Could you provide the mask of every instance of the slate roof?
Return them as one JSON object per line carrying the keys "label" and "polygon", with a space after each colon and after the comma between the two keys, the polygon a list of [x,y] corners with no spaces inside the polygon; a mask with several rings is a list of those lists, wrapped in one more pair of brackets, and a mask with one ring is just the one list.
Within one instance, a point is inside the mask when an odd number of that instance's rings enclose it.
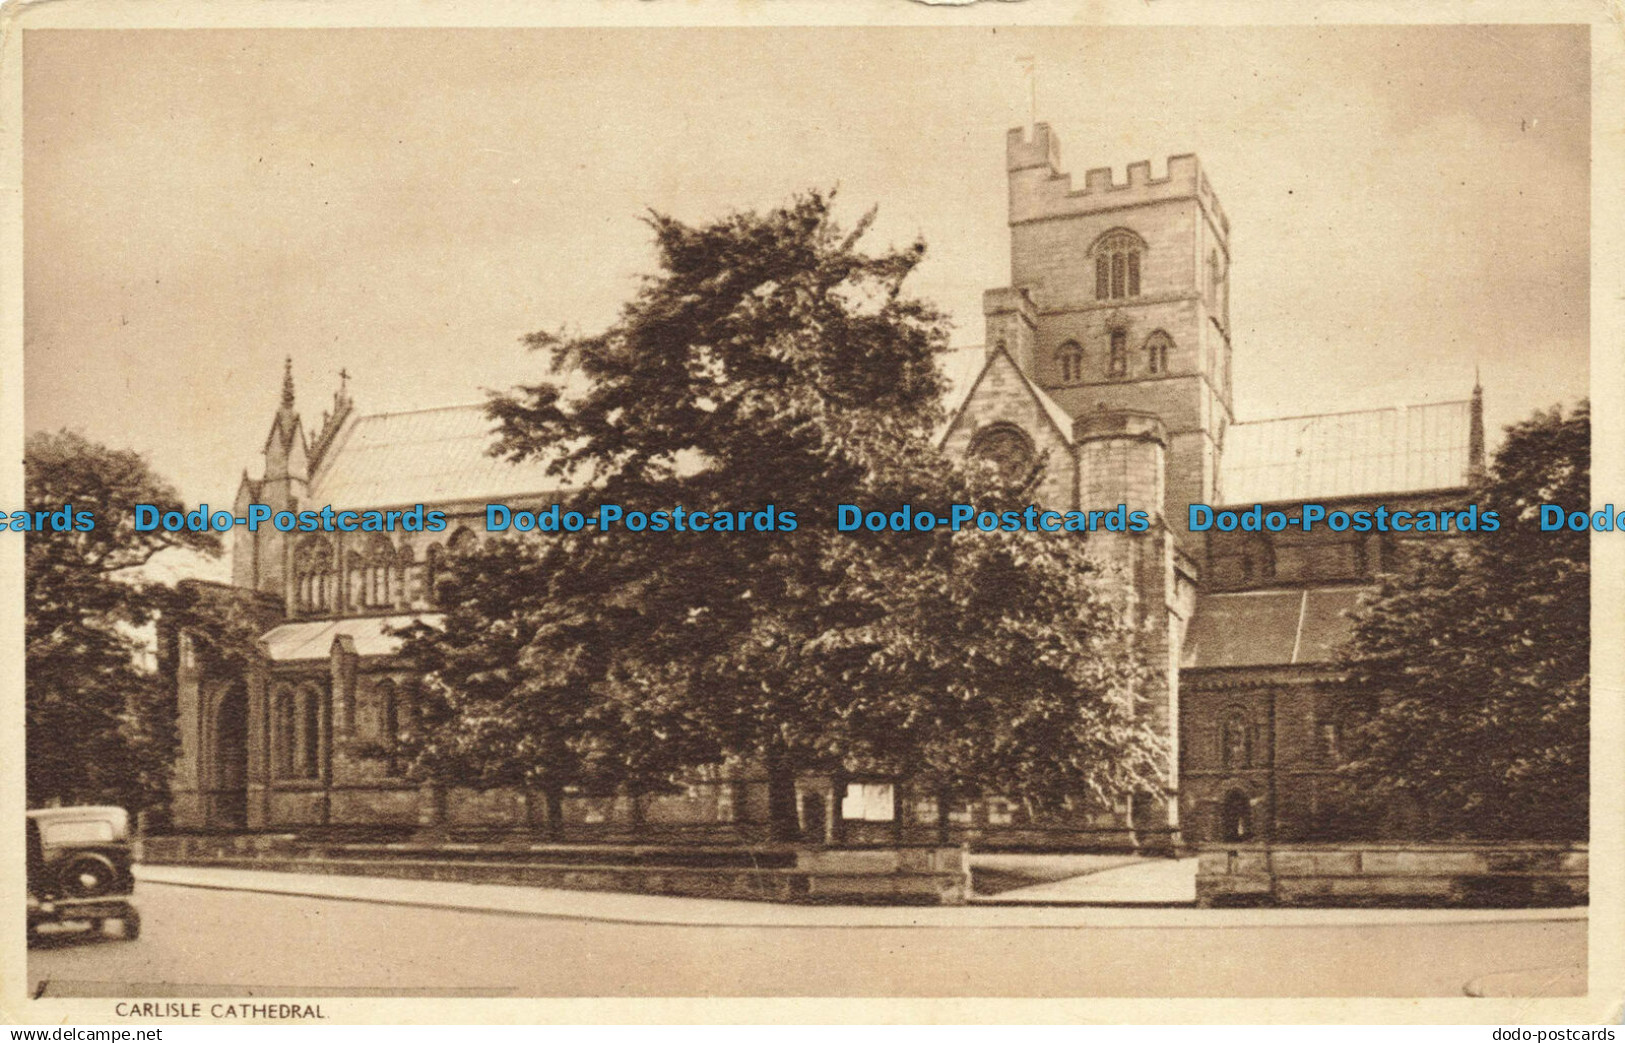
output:
{"label": "slate roof", "polygon": [[1335,658],[1336,649],[1350,638],[1353,624],[1347,614],[1367,587],[1331,587],[1210,594],[1201,596],[1186,635],[1182,651],[1182,669],[1278,666],[1328,663]]}
{"label": "slate roof", "polygon": [[[311,502],[349,510],[466,501],[493,502],[560,491],[571,486],[566,478],[547,474],[545,463],[534,460],[519,464],[487,455],[495,434],[481,402],[411,411],[360,416],[350,422],[325,455],[308,494]],[[961,407],[985,364],[985,353],[979,346],[946,351],[940,363],[950,387],[945,404],[950,416]],[[1063,432],[1070,432],[1070,421],[1057,404],[1029,381],[1040,401]]]}
{"label": "slate roof", "polygon": [[1471,401],[1464,400],[1425,405],[1268,420],[1230,425],[1226,435],[1222,466],[1222,502],[1232,505],[1464,488],[1470,469]]}
{"label": "slate roof", "polygon": [[481,403],[404,412],[375,414],[356,418],[340,436],[311,485],[310,502],[346,510],[470,500],[497,502],[505,499],[557,491],[567,486],[561,478],[547,474],[544,462],[530,461],[519,464],[487,455],[494,440],[492,423],[486,416]]}
{"label": "slate roof", "polygon": [[267,632],[261,639],[266,645],[269,657],[274,662],[306,661],[328,659],[334,639],[344,635],[353,639],[356,653],[361,656],[394,654],[399,649],[400,639],[386,632],[387,628],[404,626],[417,619],[434,626],[441,617],[437,613],[388,616],[357,617],[284,623]]}

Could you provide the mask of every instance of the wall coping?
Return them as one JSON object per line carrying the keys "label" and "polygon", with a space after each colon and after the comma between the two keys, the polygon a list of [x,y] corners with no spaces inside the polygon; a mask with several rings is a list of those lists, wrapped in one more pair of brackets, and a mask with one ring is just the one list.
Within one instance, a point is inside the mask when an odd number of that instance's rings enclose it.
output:
{"label": "wall coping", "polygon": [[1264,853],[1286,851],[1416,851],[1431,852],[1451,850],[1588,850],[1589,841],[1406,841],[1402,842],[1380,841],[1295,841],[1291,842],[1204,842],[1197,845],[1199,852],[1244,851]]}

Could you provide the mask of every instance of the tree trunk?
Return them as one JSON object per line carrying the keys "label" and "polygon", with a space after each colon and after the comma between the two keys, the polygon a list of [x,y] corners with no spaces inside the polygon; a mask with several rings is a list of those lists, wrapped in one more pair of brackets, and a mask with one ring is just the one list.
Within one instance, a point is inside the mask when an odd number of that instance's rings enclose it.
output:
{"label": "tree trunk", "polygon": [[950,841],[950,822],[949,818],[951,794],[947,790],[939,789],[936,793],[936,832],[938,845],[946,846]]}
{"label": "tree trunk", "polygon": [[773,841],[788,842],[799,839],[800,830],[796,804],[795,773],[782,748],[775,746],[768,749],[764,758],[768,781],[769,839]]}
{"label": "tree trunk", "polygon": [[831,796],[829,813],[830,817],[829,843],[833,846],[842,846],[846,843],[847,832],[842,809],[847,794],[849,778],[844,771],[838,771],[832,777]]}
{"label": "tree trunk", "polygon": [[556,840],[561,836],[563,824],[562,799],[562,788],[555,785],[549,785],[543,790],[546,813],[546,832],[549,837]]}
{"label": "tree trunk", "polygon": [[634,788],[627,791],[629,802],[628,812],[629,822],[629,830],[634,839],[644,839],[646,821],[645,817],[644,796],[642,789]]}

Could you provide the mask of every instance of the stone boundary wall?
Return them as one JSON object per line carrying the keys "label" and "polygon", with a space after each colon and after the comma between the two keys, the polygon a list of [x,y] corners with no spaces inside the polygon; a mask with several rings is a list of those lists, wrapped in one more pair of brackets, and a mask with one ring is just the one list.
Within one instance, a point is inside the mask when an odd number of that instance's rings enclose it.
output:
{"label": "stone boundary wall", "polygon": [[866,849],[635,847],[582,845],[376,844],[312,844],[290,836],[151,836],[140,841],[139,861],[154,864],[512,885],[566,889],[787,902],[941,905],[964,905],[971,891],[967,852],[963,847],[913,847]]}
{"label": "stone boundary wall", "polygon": [[1384,906],[1539,907],[1586,905],[1588,901],[1588,850],[1585,844],[1530,843],[1352,843],[1210,844],[1200,847],[1196,895],[1201,906],[1260,904],[1310,906]]}

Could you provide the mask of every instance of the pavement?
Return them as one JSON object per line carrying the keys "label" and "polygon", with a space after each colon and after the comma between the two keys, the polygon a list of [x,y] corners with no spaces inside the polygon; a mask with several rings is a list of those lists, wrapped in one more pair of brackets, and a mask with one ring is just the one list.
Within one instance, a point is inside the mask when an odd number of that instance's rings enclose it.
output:
{"label": "pavement", "polygon": [[1585,921],[1586,909],[1472,910],[1430,909],[1209,909],[1095,905],[993,905],[980,902],[962,906],[917,907],[804,905],[538,888],[505,885],[342,876],[203,867],[140,865],[135,870],[139,881],[183,887],[565,919],[676,926],[893,928],[898,927],[983,928],[1285,927],[1493,923],[1513,921]]}
{"label": "pavement", "polygon": [[1126,905],[1192,905],[1196,899],[1196,878],[1198,859],[1137,858],[1101,866],[1090,871],[1047,882],[1004,890],[989,898],[976,898],[978,902]]}
{"label": "pavement", "polygon": [[[1489,993],[1525,996],[1583,994],[1588,926],[1584,910],[1476,911],[1422,910],[1242,910],[1038,905],[911,908],[795,906],[488,885],[143,865],[135,898],[143,913],[143,932],[135,942],[68,935],[42,940],[27,952],[27,988],[42,1004],[25,1021],[59,1021],[54,997],[102,997],[107,1018],[122,999],[175,997],[943,997],[1463,997],[1469,982]],[[353,1008],[330,1004],[329,1014],[343,1020]]]}

